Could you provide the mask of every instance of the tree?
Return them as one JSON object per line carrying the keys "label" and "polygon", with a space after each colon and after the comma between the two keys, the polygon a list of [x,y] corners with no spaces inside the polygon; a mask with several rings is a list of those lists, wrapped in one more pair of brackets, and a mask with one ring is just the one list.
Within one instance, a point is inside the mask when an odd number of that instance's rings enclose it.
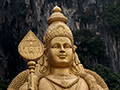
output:
{"label": "tree", "polygon": [[120,74],[115,72],[108,68],[103,66],[104,65],[99,64],[95,66],[95,69],[92,69],[99,74],[104,80],[108,86],[109,90],[120,90]]}
{"label": "tree", "polygon": [[116,3],[116,4],[112,2],[110,2],[106,5],[105,10],[102,16],[103,16],[104,19],[106,19],[109,25],[108,28],[109,26],[108,31],[111,35],[117,39],[119,39],[120,37],[120,3]]}
{"label": "tree", "polygon": [[93,65],[93,64],[98,62],[100,63],[104,56],[106,51],[106,46],[105,48],[104,42],[100,36],[101,35],[98,35],[90,30],[86,29],[81,29],[83,30],[77,30],[77,31],[73,33],[75,41],[75,45],[79,48],[75,51],[78,53],[79,57],[83,64],[88,64]]}
{"label": "tree", "polygon": [[10,82],[10,80],[1,80],[0,78],[0,90],[6,90]]}

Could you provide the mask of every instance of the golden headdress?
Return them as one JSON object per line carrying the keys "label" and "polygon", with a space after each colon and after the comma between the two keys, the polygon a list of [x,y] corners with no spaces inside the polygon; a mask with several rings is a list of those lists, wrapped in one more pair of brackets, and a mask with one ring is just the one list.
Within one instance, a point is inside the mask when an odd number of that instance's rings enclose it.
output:
{"label": "golden headdress", "polygon": [[70,29],[66,24],[68,21],[68,19],[61,13],[61,9],[57,6],[53,8],[53,14],[48,18],[47,23],[49,26],[45,34],[43,41],[45,48],[51,40],[55,37],[61,36],[65,37],[64,36],[69,38],[73,44],[73,37],[72,33]]}

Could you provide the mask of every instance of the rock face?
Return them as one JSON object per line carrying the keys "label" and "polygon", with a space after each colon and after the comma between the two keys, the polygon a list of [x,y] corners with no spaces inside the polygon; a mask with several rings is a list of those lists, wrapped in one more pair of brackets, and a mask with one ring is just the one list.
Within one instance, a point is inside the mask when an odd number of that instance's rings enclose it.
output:
{"label": "rock face", "polygon": [[[48,26],[47,23],[47,18],[52,14],[52,10],[55,5],[61,6],[62,12],[68,19],[68,23],[67,24],[73,32],[74,31],[83,28],[91,29],[92,30],[98,34],[100,34],[105,43],[107,49],[106,50],[106,56],[109,57],[106,61],[108,61],[110,68],[117,72],[120,72],[120,43],[110,36],[107,32],[106,28],[107,24],[105,20],[102,19],[102,14],[104,10],[106,3],[112,1],[117,2],[118,0],[69,0],[65,0],[61,1],[57,0],[1,0],[0,5],[0,32],[1,36],[0,41],[0,72],[0,78],[3,79],[13,78],[15,76],[21,71],[27,68],[26,62],[23,61],[20,57],[18,53],[17,48],[19,43],[27,32],[31,29],[38,37],[42,42],[43,36]],[[80,16],[85,12],[90,12],[87,14],[90,18],[89,21],[84,23],[82,22]]]}

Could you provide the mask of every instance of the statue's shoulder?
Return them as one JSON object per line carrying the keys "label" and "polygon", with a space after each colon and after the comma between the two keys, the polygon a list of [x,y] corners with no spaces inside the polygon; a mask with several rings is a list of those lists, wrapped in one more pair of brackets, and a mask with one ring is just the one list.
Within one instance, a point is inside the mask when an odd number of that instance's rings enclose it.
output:
{"label": "statue's shoulder", "polygon": [[[28,88],[29,83],[30,85],[30,70],[28,69],[26,70],[25,70],[19,73],[12,81],[8,87],[7,90],[27,90]],[[37,86],[39,82],[40,79],[41,81],[42,77],[44,80],[43,76],[44,78],[44,74],[41,74],[39,71],[40,68],[38,64],[37,64],[35,69],[34,76],[33,75],[34,80],[35,88],[39,88]],[[39,68],[39,69],[38,70],[38,68]]]}
{"label": "statue's shoulder", "polygon": [[16,76],[12,81],[8,87],[7,90],[18,90],[23,84],[26,85],[24,84],[28,81],[29,71],[29,70],[25,70],[23,71]]}
{"label": "statue's shoulder", "polygon": [[[92,86],[95,86],[95,84],[97,85],[98,88],[100,88],[100,90],[109,90],[106,83],[104,82],[104,80],[101,78],[101,76],[99,76],[96,72],[93,71],[88,69],[84,69],[84,71],[85,73],[81,74],[81,77],[86,80],[85,80],[88,84],[91,84],[89,86],[93,87]],[[94,88],[94,87],[93,88]]]}

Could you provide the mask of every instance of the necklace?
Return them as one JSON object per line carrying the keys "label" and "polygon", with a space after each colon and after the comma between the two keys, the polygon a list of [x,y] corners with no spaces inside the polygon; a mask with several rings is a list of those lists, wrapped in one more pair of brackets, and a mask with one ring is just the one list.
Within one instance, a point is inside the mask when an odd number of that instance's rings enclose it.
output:
{"label": "necklace", "polygon": [[72,83],[68,83],[68,81],[62,80],[61,79],[61,83],[59,83],[47,77],[45,77],[47,80],[55,84],[56,85],[65,89],[69,88],[75,84],[79,81],[79,80],[78,76],[77,79],[75,79]]}
{"label": "necklace", "polygon": [[69,75],[57,75],[59,76],[54,76],[55,79],[59,79],[66,80],[72,79],[76,78]]}

